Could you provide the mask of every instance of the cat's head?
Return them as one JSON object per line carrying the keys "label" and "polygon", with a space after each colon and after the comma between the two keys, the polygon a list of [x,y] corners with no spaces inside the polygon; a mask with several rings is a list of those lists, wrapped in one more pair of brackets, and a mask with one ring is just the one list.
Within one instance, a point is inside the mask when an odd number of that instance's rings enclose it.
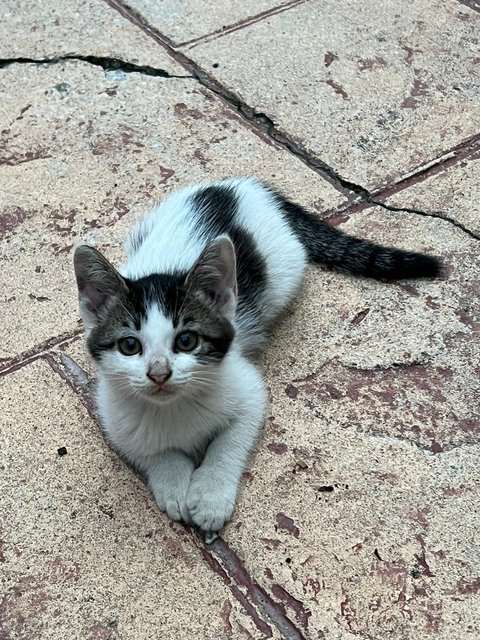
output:
{"label": "cat's head", "polygon": [[137,394],[157,403],[170,402],[182,396],[206,393],[214,384],[219,365],[228,351],[234,337],[234,321],[237,298],[236,267],[234,246],[228,237],[222,236],[209,243],[188,272],[171,275],[154,274],[136,280],[123,277],[97,249],[82,244],[76,250],[74,260],[81,314],[86,329],[88,349],[104,375],[120,390],[126,394]]}

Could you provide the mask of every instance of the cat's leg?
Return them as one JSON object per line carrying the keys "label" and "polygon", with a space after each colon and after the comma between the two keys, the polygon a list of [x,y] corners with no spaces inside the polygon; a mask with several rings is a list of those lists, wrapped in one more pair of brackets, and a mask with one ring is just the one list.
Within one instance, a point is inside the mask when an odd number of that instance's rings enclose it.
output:
{"label": "cat's leg", "polygon": [[189,522],[189,514],[186,504],[186,498],[194,468],[193,461],[182,452],[177,450],[168,450],[150,458],[142,465],[147,476],[149,486],[160,509],[166,513],[171,520]]}
{"label": "cat's leg", "polygon": [[202,464],[193,472],[186,503],[192,522],[205,531],[207,542],[213,541],[219,531],[229,519],[234,509],[242,473],[247,467],[248,459],[263,425],[266,397],[263,382],[257,373],[257,384],[244,399],[243,404],[238,407],[238,414],[225,429],[220,432],[209,445]]}

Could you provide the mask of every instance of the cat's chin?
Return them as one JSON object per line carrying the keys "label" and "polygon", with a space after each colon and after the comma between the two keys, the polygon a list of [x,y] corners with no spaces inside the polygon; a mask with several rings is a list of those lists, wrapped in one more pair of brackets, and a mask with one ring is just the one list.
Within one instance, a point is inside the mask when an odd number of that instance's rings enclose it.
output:
{"label": "cat's chin", "polygon": [[151,402],[158,404],[166,404],[176,400],[182,395],[177,389],[173,389],[171,386],[167,388],[149,390],[144,392],[144,396]]}

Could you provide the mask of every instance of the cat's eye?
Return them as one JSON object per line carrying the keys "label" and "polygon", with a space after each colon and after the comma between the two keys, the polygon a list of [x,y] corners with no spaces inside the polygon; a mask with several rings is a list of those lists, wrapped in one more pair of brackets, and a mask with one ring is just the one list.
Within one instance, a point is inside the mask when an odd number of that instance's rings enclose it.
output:
{"label": "cat's eye", "polygon": [[180,334],[175,338],[175,348],[177,351],[188,352],[193,351],[198,344],[199,339],[197,334],[193,332],[188,331]]}
{"label": "cat's eye", "polygon": [[132,356],[141,353],[142,347],[140,342],[138,339],[131,337],[127,337],[119,340],[118,343],[118,348],[120,352],[124,355],[128,356]]}

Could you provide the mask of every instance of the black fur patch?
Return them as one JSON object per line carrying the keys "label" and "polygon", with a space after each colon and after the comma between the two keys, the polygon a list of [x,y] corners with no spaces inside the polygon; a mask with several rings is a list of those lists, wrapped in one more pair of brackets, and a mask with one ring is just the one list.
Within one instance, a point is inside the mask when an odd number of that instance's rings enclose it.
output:
{"label": "black fur patch", "polygon": [[255,313],[257,302],[261,297],[266,285],[267,280],[266,265],[256,246],[251,234],[239,227],[235,222],[238,203],[238,198],[233,188],[222,186],[208,186],[197,192],[192,198],[192,204],[201,215],[205,230],[204,234],[210,238],[225,234],[230,237],[235,247],[237,263],[238,301],[238,307],[240,312],[246,309],[251,313]]}
{"label": "black fur patch", "polygon": [[141,318],[145,319],[147,315],[149,307],[153,304],[157,304],[165,316],[172,319],[174,326],[178,325],[178,313],[182,305],[184,298],[184,292],[183,285],[185,281],[186,272],[175,274],[152,274],[139,279],[125,279],[129,288],[130,298],[133,306]]}

